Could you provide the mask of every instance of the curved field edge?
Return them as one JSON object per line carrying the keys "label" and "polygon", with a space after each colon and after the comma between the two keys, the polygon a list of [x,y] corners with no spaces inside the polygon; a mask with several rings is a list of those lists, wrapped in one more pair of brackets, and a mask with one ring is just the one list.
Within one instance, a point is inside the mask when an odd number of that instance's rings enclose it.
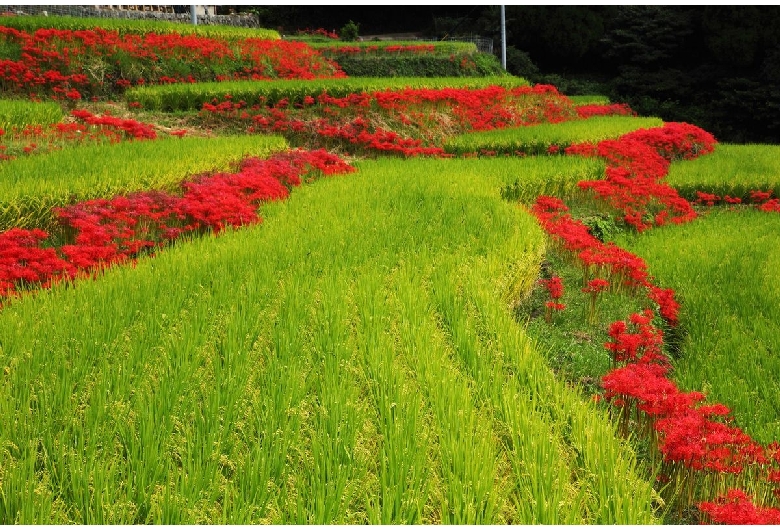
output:
{"label": "curved field edge", "polygon": [[623,135],[637,130],[664,126],[661,118],[624,116],[597,116],[582,120],[574,120],[555,123],[546,123],[529,126],[507,128],[468,133],[456,136],[446,141],[444,147],[446,152],[460,155],[482,151],[489,151],[499,154],[511,154],[536,155],[549,153],[552,145],[556,153],[573,144],[584,142],[596,143],[608,139],[617,139]]}
{"label": "curved field edge", "polygon": [[152,141],[74,147],[40,156],[20,159],[0,164],[0,230],[7,230],[13,227],[51,229],[56,222],[53,208],[93,198],[109,198],[118,194],[147,190],[173,190],[187,177],[211,171],[226,171],[248,156],[265,156],[289,147],[284,139],[276,136],[245,135],[241,136],[205,138],[170,138]]}
{"label": "curved field edge", "polygon": [[777,359],[780,306],[777,301],[780,294],[776,280],[776,272],[780,266],[780,255],[776,242],[780,221],[776,214],[757,211],[746,206],[737,210],[713,209],[689,224],[669,227],[626,240],[624,246],[646,260],[653,275],[677,292],[681,301],[681,324],[686,333],[680,358],[675,362],[675,379],[687,390],[705,389],[709,399],[726,404],[732,409],[737,424],[762,443],[769,443],[780,438],[780,389],[777,382],[780,377],[780,364]]}
{"label": "curved field edge", "polygon": [[407,89],[484,88],[491,86],[498,86],[509,88],[530,86],[525,79],[507,75],[492,77],[401,78],[357,77],[332,79],[253,81],[233,81],[134,87],[126,91],[124,97],[126,101],[132,104],[138,104],[146,110],[176,111],[185,110],[200,110],[204,103],[210,103],[215,99],[222,102],[228,95],[235,101],[243,100],[250,105],[259,103],[272,105],[284,99],[290,104],[302,103],[306,96],[315,97],[326,91],[329,96],[338,98],[357,93]]}
{"label": "curved field edge", "polygon": [[692,201],[697,200],[697,191],[714,194],[720,197],[731,196],[746,202],[750,201],[752,191],[772,191],[775,197],[780,196],[780,146],[756,144],[741,145],[731,144],[717,144],[713,153],[693,160],[672,164],[667,179],[668,184],[676,188],[682,196]]}
{"label": "curved field edge", "polygon": [[536,279],[545,238],[530,214],[499,199],[500,177],[432,172],[425,175],[378,162],[360,162],[358,174],[323,180],[297,191],[288,201],[263,207],[264,225],[181,244],[131,268],[117,268],[74,289],[63,285],[10,304],[0,316],[0,362],[6,374],[0,387],[0,519],[6,523],[258,523],[653,523],[653,488],[638,477],[632,452],[617,436],[606,416],[555,379],[510,314],[509,304]]}

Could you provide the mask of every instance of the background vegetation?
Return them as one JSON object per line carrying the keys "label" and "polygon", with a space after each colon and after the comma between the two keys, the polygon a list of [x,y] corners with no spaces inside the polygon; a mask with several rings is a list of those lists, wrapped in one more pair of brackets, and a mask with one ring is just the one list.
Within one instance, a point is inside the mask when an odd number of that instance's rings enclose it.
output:
{"label": "background vegetation", "polygon": [[[656,115],[667,121],[687,121],[711,131],[721,141],[741,143],[746,142],[780,143],[780,6],[542,6],[506,5],[508,71],[533,81],[551,83],[567,94],[601,93],[628,104],[641,115]],[[325,6],[255,6],[263,26],[289,31],[305,27],[340,28],[350,19],[360,24],[361,36],[405,31],[432,37],[477,34],[494,39],[494,53],[500,55],[500,14],[497,6]]]}

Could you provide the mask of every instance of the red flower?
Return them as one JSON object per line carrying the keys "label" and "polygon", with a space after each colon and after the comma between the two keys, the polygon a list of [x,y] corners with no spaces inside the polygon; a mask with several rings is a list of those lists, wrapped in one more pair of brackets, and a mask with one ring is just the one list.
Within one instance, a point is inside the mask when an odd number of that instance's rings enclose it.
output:
{"label": "red flower", "polygon": [[594,279],[589,281],[586,287],[582,289],[582,292],[587,293],[591,293],[596,294],[601,292],[606,291],[609,286],[609,281],[599,278]]}

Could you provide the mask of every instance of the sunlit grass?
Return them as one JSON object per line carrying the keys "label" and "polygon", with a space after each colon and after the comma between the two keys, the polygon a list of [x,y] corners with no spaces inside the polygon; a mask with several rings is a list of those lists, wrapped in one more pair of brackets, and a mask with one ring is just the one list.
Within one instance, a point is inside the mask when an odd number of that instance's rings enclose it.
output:
{"label": "sunlit grass", "polygon": [[777,355],[780,345],[780,288],[776,280],[780,264],[780,249],[777,244],[777,235],[780,230],[780,216],[744,208],[737,211],[715,210],[692,223],[655,230],[640,237],[623,241],[631,251],[644,258],[661,285],[675,289],[681,302],[680,323],[687,334],[673,376],[684,389],[705,391],[710,401],[722,403],[733,409],[737,424],[765,444],[780,438],[780,362]]}
{"label": "sunlit grass", "polygon": [[18,159],[0,165],[0,231],[15,227],[49,229],[54,221],[52,208],[91,198],[108,198],[121,193],[153,189],[173,189],[186,178],[210,171],[223,171],[233,167],[246,156],[264,156],[287,147],[285,139],[260,135],[211,138],[169,138],[160,140],[76,147],[37,156]]}
{"label": "sunlit grass", "polygon": [[115,268],[97,279],[24,296],[0,312],[0,364],[5,374],[0,384],[0,521],[4,523],[341,523],[604,523],[638,524],[653,522],[650,484],[638,478],[632,453],[617,437],[607,417],[556,379],[513,318],[509,308],[533,285],[544,248],[544,236],[529,213],[501,199],[498,185],[516,174],[447,171],[455,160],[420,161],[407,167],[395,161],[360,162],[358,174],[322,180],[296,191],[288,201],[263,206],[264,225],[181,243],[132,267]]}
{"label": "sunlit grass", "polygon": [[205,24],[194,25],[162,20],[138,20],[118,18],[94,18],[70,16],[43,15],[26,15],[24,16],[3,17],[1,25],[32,33],[41,28],[52,28],[75,31],[80,30],[91,30],[97,27],[110,31],[117,31],[121,34],[130,33],[144,34],[152,32],[156,33],[167,32],[224,38],[256,38],[277,40],[281,38],[276,30]]}
{"label": "sunlit grass", "polygon": [[690,200],[697,200],[696,191],[711,193],[721,196],[729,195],[743,199],[749,199],[751,190],[773,191],[775,196],[780,196],[780,146],[772,145],[749,145],[717,144],[714,152],[691,161],[685,161],[672,164],[666,181],[672,186],[679,190],[680,194]]}
{"label": "sunlit grass", "polygon": [[306,96],[315,98],[324,92],[333,97],[345,97],[354,93],[404,89],[483,88],[490,86],[515,87],[528,86],[528,81],[511,75],[502,77],[394,78],[381,78],[355,77],[339,79],[252,81],[239,81],[177,84],[137,87],[130,88],[125,94],[125,99],[129,102],[139,103],[146,110],[178,111],[183,110],[200,110],[204,103],[211,103],[215,99],[221,103],[228,94],[234,102],[244,101],[250,106],[254,104],[272,105],[283,99],[291,103],[302,103]]}
{"label": "sunlit grass", "polygon": [[576,106],[593,105],[607,105],[611,103],[610,98],[606,96],[600,95],[571,95],[567,96]]}
{"label": "sunlit grass", "polygon": [[554,145],[555,153],[574,143],[589,142],[595,143],[607,139],[614,139],[635,130],[662,126],[663,122],[658,118],[645,118],[622,116],[609,116],[605,117],[595,117],[585,120],[575,120],[552,124],[548,123],[533,126],[498,129],[482,132],[468,133],[448,140],[444,147],[446,151],[457,154],[474,153],[488,151],[499,154],[510,154],[519,153],[531,155],[544,154]]}
{"label": "sunlit grass", "polygon": [[[9,134],[11,128],[15,128],[22,129],[24,126],[36,124],[43,125],[58,123],[63,117],[63,111],[59,104],[54,102],[33,102],[25,100],[16,100],[0,99],[0,129]],[[3,142],[2,134],[0,134],[0,146]]]}

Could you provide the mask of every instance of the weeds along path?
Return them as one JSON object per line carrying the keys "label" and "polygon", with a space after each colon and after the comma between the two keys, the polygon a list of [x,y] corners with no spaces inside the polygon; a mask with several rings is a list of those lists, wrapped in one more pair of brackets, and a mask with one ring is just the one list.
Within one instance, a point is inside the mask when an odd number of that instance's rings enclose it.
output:
{"label": "weeds along path", "polygon": [[0,523],[614,523],[654,523],[652,486],[638,478],[633,456],[604,415],[555,379],[508,311],[510,301],[534,282],[545,238],[533,217],[500,198],[501,177],[433,169],[448,160],[377,161],[360,162],[358,174],[321,180],[298,190],[286,201],[263,206],[264,224],[178,245],[133,267],[116,267],[97,280],[40,292],[5,307],[0,318]]}

